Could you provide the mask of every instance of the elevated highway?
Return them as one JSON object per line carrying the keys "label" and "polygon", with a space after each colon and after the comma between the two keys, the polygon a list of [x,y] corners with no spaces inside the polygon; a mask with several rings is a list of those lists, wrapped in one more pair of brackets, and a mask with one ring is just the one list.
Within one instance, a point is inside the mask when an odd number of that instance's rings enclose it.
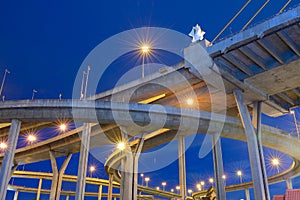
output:
{"label": "elevated highway", "polygon": [[[300,5],[251,28],[223,40],[211,46],[206,46],[204,42],[191,45],[184,50],[185,61],[145,77],[96,95],[86,101],[66,100],[7,101],[0,104],[0,137],[7,137],[11,120],[16,119],[22,121],[21,131],[32,129],[41,130],[51,126],[60,119],[74,120],[74,114],[78,122],[93,123],[91,131],[91,148],[108,144],[115,143],[121,135],[119,126],[126,127],[131,137],[144,132],[152,132],[156,134],[146,135],[143,151],[168,142],[177,137],[176,133],[180,125],[181,135],[185,136],[196,132],[203,133],[214,130],[209,128],[209,123],[224,124],[220,136],[249,142],[245,119],[240,120],[235,117],[239,115],[245,116],[245,108],[243,113],[237,103],[242,103],[248,106],[246,110],[256,112],[254,102],[262,102],[261,112],[271,116],[279,116],[287,113],[292,109],[300,105],[300,65],[299,61],[300,51]],[[49,150],[54,151],[57,157],[80,151],[81,139],[79,134],[84,130],[80,127],[38,143],[23,148],[17,149],[14,158],[16,164],[29,163],[49,159]],[[293,167],[288,173],[273,177],[270,181],[274,182],[298,175],[298,160],[300,159],[299,142],[297,138],[283,131],[267,126],[261,125],[261,143],[266,147],[272,148],[287,154],[295,160]],[[225,91],[205,81],[199,72],[203,68],[210,74],[216,74],[221,76],[224,84]],[[190,107],[185,101],[192,91],[196,94],[197,107]],[[243,102],[238,102],[234,93],[235,89],[243,91]],[[213,104],[217,105],[222,103],[226,101],[225,109],[227,116],[224,116],[224,108],[212,110]],[[227,187],[227,190],[232,190],[251,187],[251,182],[242,186]],[[137,130],[130,120],[141,125]],[[196,128],[190,125],[195,123],[199,125]],[[3,152],[0,156],[1,163],[4,156]],[[138,141],[133,141],[131,145],[136,145]],[[192,61],[191,65],[186,60]],[[116,111],[114,116],[112,111]]]}

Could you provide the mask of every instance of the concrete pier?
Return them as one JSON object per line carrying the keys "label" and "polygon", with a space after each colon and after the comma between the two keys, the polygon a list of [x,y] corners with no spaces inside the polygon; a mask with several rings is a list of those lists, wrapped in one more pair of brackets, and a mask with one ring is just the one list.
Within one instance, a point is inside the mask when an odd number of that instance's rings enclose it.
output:
{"label": "concrete pier", "polygon": [[6,198],[7,188],[10,178],[11,174],[11,170],[13,166],[13,162],[17,143],[21,125],[21,121],[16,119],[15,119],[11,121],[11,124],[8,137],[8,142],[7,140],[8,146],[3,159],[2,164],[0,175],[0,193],[1,195],[0,200],[5,200]]}

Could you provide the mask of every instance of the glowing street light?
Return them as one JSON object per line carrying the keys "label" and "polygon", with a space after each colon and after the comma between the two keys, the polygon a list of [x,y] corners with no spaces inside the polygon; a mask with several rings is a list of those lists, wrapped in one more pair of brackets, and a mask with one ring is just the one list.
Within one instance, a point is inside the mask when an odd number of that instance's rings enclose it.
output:
{"label": "glowing street light", "polygon": [[65,132],[66,131],[68,127],[67,124],[63,123],[59,125],[59,129],[61,132]]}
{"label": "glowing street light", "polygon": [[209,178],[209,184],[210,182],[213,187],[213,185],[214,179],[213,178]]}
{"label": "glowing street light", "polygon": [[197,184],[196,186],[199,191],[201,191],[201,184]]}
{"label": "glowing street light", "polygon": [[242,171],[240,170],[237,171],[237,177],[238,175],[240,179],[240,183],[242,183]]}
{"label": "glowing street light", "polygon": [[7,149],[8,146],[6,142],[1,142],[0,145],[0,149],[3,150]]}
{"label": "glowing street light", "polygon": [[156,187],[156,190],[160,190],[160,187]]}
{"label": "glowing street light", "polygon": [[150,45],[148,44],[143,44],[140,46],[140,50],[142,55],[142,78],[144,78],[145,74],[144,64],[145,56],[150,53],[151,49]]}
{"label": "glowing street light", "polygon": [[180,186],[176,186],[176,189],[179,195]]}
{"label": "glowing street light", "polygon": [[173,188],[170,190],[173,194],[174,193],[174,189]]}
{"label": "glowing street light", "polygon": [[223,173],[222,178],[224,182],[224,185],[226,185],[226,178],[227,178],[225,174],[224,175]]}
{"label": "glowing street light", "polygon": [[96,170],[95,166],[90,166],[90,172],[92,173]]}
{"label": "glowing street light", "polygon": [[194,101],[192,98],[188,98],[187,101],[186,101],[189,106],[193,105]]}
{"label": "glowing street light", "polygon": [[142,181],[142,187],[144,184],[144,174],[142,174],[144,173],[140,174]]}
{"label": "glowing street light", "polygon": [[126,146],[125,142],[121,141],[122,142],[117,143],[117,149],[121,150],[121,151],[125,150]]}
{"label": "glowing street light", "polygon": [[190,189],[188,189],[188,193],[191,195],[193,191]]}
{"label": "glowing street light", "polygon": [[163,190],[165,190],[166,182],[162,182]]}
{"label": "glowing street light", "polygon": [[37,137],[33,134],[29,134],[27,137],[27,141],[31,143],[35,142],[37,139]]}
{"label": "glowing street light", "polygon": [[280,161],[279,158],[273,158],[271,161],[272,166],[276,167],[277,169],[278,174],[279,172]]}
{"label": "glowing street light", "polygon": [[148,183],[150,180],[150,178],[149,177],[145,177],[146,187],[148,187]]}

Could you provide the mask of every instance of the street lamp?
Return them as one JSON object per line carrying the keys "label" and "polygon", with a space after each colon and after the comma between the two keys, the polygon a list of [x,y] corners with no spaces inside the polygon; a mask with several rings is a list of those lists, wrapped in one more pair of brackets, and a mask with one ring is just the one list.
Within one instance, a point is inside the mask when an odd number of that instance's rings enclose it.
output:
{"label": "street lamp", "polygon": [[63,123],[59,125],[59,129],[61,132],[65,132],[66,131],[68,126],[66,125],[68,124]]}
{"label": "street lamp", "polygon": [[191,195],[193,191],[190,189],[188,189],[188,193]]}
{"label": "street lamp", "polygon": [[142,187],[144,184],[144,174],[142,174],[144,173],[140,174],[142,181]]}
{"label": "street lamp", "polygon": [[160,187],[156,187],[156,190],[160,190]]}
{"label": "street lamp", "polygon": [[6,142],[1,142],[0,145],[0,149],[3,150],[7,149],[8,146]]}
{"label": "street lamp", "polygon": [[91,165],[89,169],[91,173],[91,178],[93,174],[93,173],[96,169],[96,167],[92,165],[92,167]]}
{"label": "street lamp", "polygon": [[145,56],[150,53],[151,49],[150,45],[148,44],[142,44],[140,47],[140,51],[142,55],[142,77],[143,79],[145,75],[144,62]]}
{"label": "street lamp", "polygon": [[203,181],[200,182],[201,188],[201,189],[205,190],[204,189],[205,182]]}
{"label": "street lamp", "polygon": [[201,191],[201,184],[197,184],[196,186],[199,191]]}
{"label": "street lamp", "polygon": [[27,141],[30,143],[32,143],[36,141],[37,139],[37,137],[33,134],[29,134],[27,137]]}
{"label": "street lamp", "polygon": [[237,177],[238,175],[240,179],[240,183],[242,183],[242,171],[240,170],[237,171]]}
{"label": "street lamp", "polygon": [[292,110],[290,112],[291,115],[292,113],[295,125],[298,138],[299,141],[300,138],[300,134],[298,125],[296,117],[295,112],[296,111]]}
{"label": "street lamp", "polygon": [[166,182],[162,182],[163,190],[165,190]]}
{"label": "street lamp", "polygon": [[276,167],[278,174],[279,172],[280,161],[279,158],[274,158],[271,160],[272,166]]}
{"label": "street lamp", "polygon": [[150,180],[150,178],[149,177],[145,177],[146,187],[148,187],[148,183]]}
{"label": "street lamp", "polygon": [[174,189],[173,188],[170,190],[173,194],[174,193]]}
{"label": "street lamp", "polygon": [[126,146],[125,142],[121,141],[122,142],[117,143],[117,149],[121,150],[122,152],[126,147]]}
{"label": "street lamp", "polygon": [[224,175],[223,173],[222,178],[224,182],[224,185],[226,185],[226,178],[227,178],[225,174]]}
{"label": "street lamp", "polygon": [[186,101],[189,106],[193,105],[194,101],[192,98],[188,98]]}
{"label": "street lamp", "polygon": [[10,71],[6,69],[5,68],[5,72],[3,77],[2,82],[0,89],[0,95],[1,97],[2,93],[5,81],[6,77],[6,75],[10,73]]}
{"label": "street lamp", "polygon": [[37,90],[33,89],[32,92],[32,100],[34,100],[34,96],[36,92],[37,94]]}
{"label": "street lamp", "polygon": [[176,189],[179,195],[180,187],[181,186],[176,186]]}
{"label": "street lamp", "polygon": [[213,187],[213,185],[214,179],[213,178],[209,178],[209,184],[210,182]]}

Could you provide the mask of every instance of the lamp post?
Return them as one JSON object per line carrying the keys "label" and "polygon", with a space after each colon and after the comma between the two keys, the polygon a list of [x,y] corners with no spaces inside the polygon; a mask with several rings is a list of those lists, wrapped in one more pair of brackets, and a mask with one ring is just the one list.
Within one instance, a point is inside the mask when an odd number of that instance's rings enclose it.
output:
{"label": "lamp post", "polygon": [[91,176],[92,178],[93,174],[93,173],[96,169],[96,167],[92,165],[91,167],[90,165],[89,171],[90,169]]}
{"label": "lamp post", "polygon": [[145,57],[149,52],[150,54],[151,48],[149,45],[150,44],[142,44],[142,47],[141,45],[140,49],[142,56],[142,78],[144,78],[145,74],[144,63]]}
{"label": "lamp post", "polygon": [[203,191],[204,189],[205,182],[203,181],[200,182],[201,188]]}
{"label": "lamp post", "polygon": [[144,186],[144,174],[142,174],[144,173],[140,174],[142,180],[142,184],[141,182],[142,186]]}
{"label": "lamp post", "polygon": [[209,178],[209,184],[210,182],[212,187],[213,186],[214,180],[213,178]]}
{"label": "lamp post", "polygon": [[224,186],[226,186],[226,178],[227,178],[225,174],[224,175],[223,173],[222,178],[224,182]]}
{"label": "lamp post", "polygon": [[32,92],[32,98],[30,99],[34,100],[34,96],[36,92],[37,94],[37,90],[33,89]]}
{"label": "lamp post", "polygon": [[297,137],[298,135],[298,141],[300,138],[300,134],[298,125],[296,117],[295,112],[296,111],[292,110],[290,112],[293,116],[294,121],[296,129]]}
{"label": "lamp post", "polygon": [[2,93],[5,81],[6,77],[6,75],[10,73],[10,71],[6,69],[5,68],[5,72],[3,77],[2,82],[0,89],[0,95],[1,97]]}
{"label": "lamp post", "polygon": [[149,177],[145,177],[146,187],[148,187],[148,183],[150,180],[150,178]]}
{"label": "lamp post", "polygon": [[177,193],[179,194],[180,188],[180,186],[176,186]]}
{"label": "lamp post", "polygon": [[237,176],[239,176],[240,182],[241,184],[242,182],[242,171],[240,170],[237,171]]}
{"label": "lamp post", "polygon": [[166,182],[162,182],[163,191],[164,189],[165,191]]}

